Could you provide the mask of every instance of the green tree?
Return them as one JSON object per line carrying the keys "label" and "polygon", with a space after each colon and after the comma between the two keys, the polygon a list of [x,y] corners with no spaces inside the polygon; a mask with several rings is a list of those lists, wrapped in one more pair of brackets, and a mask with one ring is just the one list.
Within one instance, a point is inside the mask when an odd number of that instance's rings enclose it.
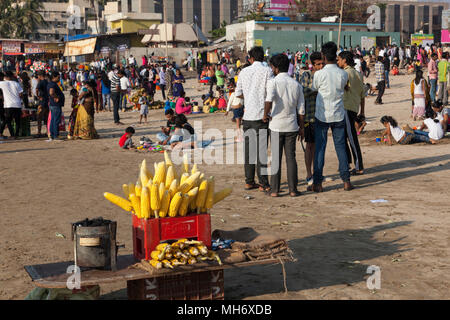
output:
{"label": "green tree", "polygon": [[213,39],[217,39],[225,36],[226,34],[226,30],[227,22],[225,21],[224,20],[221,24],[220,28],[210,31],[210,33]]}
{"label": "green tree", "polygon": [[0,0],[0,21],[2,21],[0,25],[0,36],[7,38],[24,38],[32,34],[38,27],[46,25],[46,23],[41,15],[38,11],[42,9],[43,7],[42,3],[38,0],[22,0],[20,3],[13,0]]}

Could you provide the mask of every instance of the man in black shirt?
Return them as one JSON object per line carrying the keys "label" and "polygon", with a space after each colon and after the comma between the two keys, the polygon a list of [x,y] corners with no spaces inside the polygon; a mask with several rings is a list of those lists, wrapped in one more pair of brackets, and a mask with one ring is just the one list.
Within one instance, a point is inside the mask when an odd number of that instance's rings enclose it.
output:
{"label": "man in black shirt", "polygon": [[160,141],[162,145],[166,145],[169,144],[170,140],[170,133],[174,130],[176,125],[175,120],[176,119],[174,111],[170,109],[165,112],[165,116],[168,121],[167,122],[166,127],[161,127],[162,132],[157,134],[157,138],[159,142]]}
{"label": "man in black shirt", "polygon": [[50,138],[46,141],[51,141],[55,139],[59,136],[59,125],[61,121],[62,109],[65,102],[65,98],[63,93],[57,83],[60,78],[59,72],[55,71],[50,74],[50,81],[47,86],[49,99],[49,108],[51,113],[50,134]]}

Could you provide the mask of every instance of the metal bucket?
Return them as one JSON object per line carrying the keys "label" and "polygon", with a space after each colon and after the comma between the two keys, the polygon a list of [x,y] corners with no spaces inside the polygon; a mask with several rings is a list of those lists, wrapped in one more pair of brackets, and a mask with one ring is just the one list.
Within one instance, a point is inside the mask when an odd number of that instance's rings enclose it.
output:
{"label": "metal bucket", "polygon": [[92,220],[84,220],[72,224],[72,239],[74,242],[74,260],[76,265],[80,267],[95,268],[116,271],[117,252],[118,248],[116,244],[116,229],[117,225],[116,221],[104,220],[100,217]]}

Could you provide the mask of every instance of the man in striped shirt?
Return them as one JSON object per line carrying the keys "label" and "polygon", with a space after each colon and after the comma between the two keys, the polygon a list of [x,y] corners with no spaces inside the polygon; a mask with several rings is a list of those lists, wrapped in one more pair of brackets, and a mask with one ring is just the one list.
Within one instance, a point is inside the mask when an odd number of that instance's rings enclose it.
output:
{"label": "man in striped shirt", "polygon": [[124,76],[124,71],[120,69],[117,73],[112,76],[111,81],[111,97],[113,104],[114,123],[118,125],[124,124],[120,122],[119,110],[121,93],[120,83],[120,79]]}
{"label": "man in striped shirt", "polygon": [[377,84],[378,94],[375,104],[383,104],[382,101],[382,97],[384,93],[385,89],[385,70],[383,62],[383,57],[378,55],[377,59],[377,63],[375,65],[375,71]]}

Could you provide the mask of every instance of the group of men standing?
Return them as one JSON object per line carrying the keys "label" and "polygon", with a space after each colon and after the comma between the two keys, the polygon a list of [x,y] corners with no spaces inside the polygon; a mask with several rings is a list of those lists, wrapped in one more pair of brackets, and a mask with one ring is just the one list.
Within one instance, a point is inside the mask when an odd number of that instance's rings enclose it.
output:
{"label": "group of men standing", "polygon": [[[288,75],[289,59],[285,54],[274,55],[270,60],[270,68],[263,65],[265,51],[260,47],[253,47],[249,53],[250,66],[242,70],[239,76],[235,95],[244,99],[243,127],[245,140],[245,190],[258,188],[273,197],[279,196],[280,188],[281,164],[283,149],[286,157],[289,194],[292,198],[301,194],[297,189],[298,181],[298,172],[295,154],[297,140],[306,140],[305,159],[307,170],[308,191],[322,192],[323,172],[328,129],[331,128],[335,147],[339,163],[339,172],[344,185],[344,190],[348,191],[353,189],[350,179],[351,174],[363,174],[364,170],[362,156],[355,128],[355,120],[357,116],[364,117],[364,89],[360,75],[354,68],[353,54],[348,51],[341,52],[337,58],[337,48],[336,43],[330,42],[323,45],[321,51],[312,53],[310,59],[313,68],[311,81],[301,84]],[[270,137],[272,159],[270,173],[267,167],[268,162],[267,153],[269,136]],[[349,162],[353,155],[355,169],[350,171]],[[315,163],[313,173],[311,171],[311,162]],[[258,177],[258,185],[255,180],[255,171]],[[350,147],[346,146],[348,140]]]}

